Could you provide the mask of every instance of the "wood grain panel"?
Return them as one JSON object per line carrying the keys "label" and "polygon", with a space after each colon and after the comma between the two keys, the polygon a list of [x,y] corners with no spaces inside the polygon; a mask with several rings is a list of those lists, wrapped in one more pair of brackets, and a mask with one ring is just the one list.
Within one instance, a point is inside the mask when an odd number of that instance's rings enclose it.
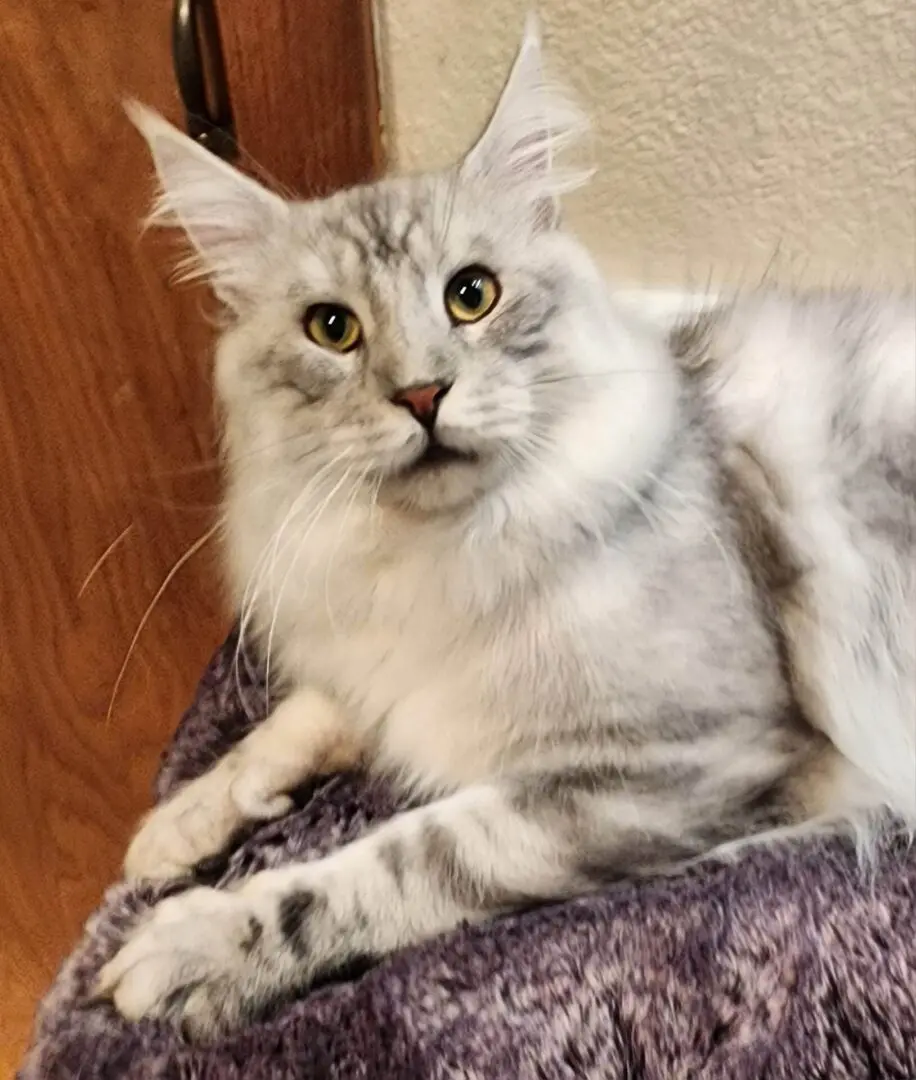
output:
{"label": "wood grain panel", "polygon": [[[119,110],[122,95],[132,93],[181,122],[169,51],[171,0],[4,0],[0,14],[0,555],[0,1076],[9,1075],[22,1056],[35,1002],[117,869],[128,833],[147,801],[157,758],[208,656],[227,625],[212,548],[189,560],[157,603],[135,649],[110,717],[106,718],[121,662],[152,598],[176,561],[212,524],[217,493],[206,296],[170,288],[168,243],[140,239],[137,224],[152,190],[146,153]],[[377,165],[377,130],[366,4],[243,0],[231,4],[226,46],[240,131],[268,172],[300,190],[324,189],[365,178]],[[304,40],[300,17],[331,28],[331,49],[357,39],[364,43],[340,63],[326,50],[292,66],[291,47]],[[324,111],[338,118],[319,136]],[[116,540],[108,556],[87,582],[92,567]]]}
{"label": "wood grain panel", "polygon": [[[131,90],[178,118],[168,53],[169,3],[6,1],[0,19],[0,467],[0,987],[0,1074],[11,1073],[29,1029],[34,1003],[116,869],[131,823],[146,803],[157,755],[226,619],[211,564],[190,565],[157,607],[136,651],[109,722],[106,718],[113,685],[129,641],[158,585],[180,554],[209,524],[207,513],[180,513],[168,503],[216,500],[215,470],[184,471],[215,454],[207,373],[208,332],[199,312],[203,297],[167,289],[167,263],[142,246],[136,224],[150,193],[149,169],[139,142],[126,124],[118,100]],[[100,554],[126,529],[123,539],[84,590],[82,585]]]}
{"label": "wood grain panel", "polygon": [[217,10],[238,140],[244,151],[240,164],[263,167],[265,179],[273,177],[299,196],[314,196],[376,176],[382,159],[370,5],[368,0],[218,0]]}

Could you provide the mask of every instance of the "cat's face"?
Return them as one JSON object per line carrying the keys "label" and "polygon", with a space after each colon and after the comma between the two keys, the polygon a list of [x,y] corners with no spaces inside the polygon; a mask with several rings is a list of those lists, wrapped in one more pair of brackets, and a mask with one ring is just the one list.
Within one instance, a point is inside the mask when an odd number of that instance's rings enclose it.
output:
{"label": "cat's face", "polygon": [[447,173],[385,181],[309,203],[286,203],[212,158],[159,121],[140,115],[163,181],[165,210],[183,224],[199,253],[199,264],[234,315],[218,350],[217,383],[231,426],[256,453],[266,449],[294,483],[321,477],[321,486],[363,484],[382,500],[431,512],[463,505],[536,460],[571,402],[587,390],[584,379],[600,329],[590,324],[596,274],[583,251],[557,228],[554,198],[564,181],[550,165],[551,147],[570,130],[570,115],[542,92],[536,42],[527,38],[495,115],[481,139],[461,165]]}
{"label": "cat's face", "polygon": [[456,505],[500,483],[507,473],[524,465],[546,438],[576,383],[564,377],[575,372],[589,313],[575,251],[566,239],[453,175],[391,181],[352,191],[323,202],[289,208],[287,235],[278,241],[271,272],[264,277],[257,301],[222,342],[218,371],[221,394],[231,408],[259,414],[253,421],[263,438],[287,447],[289,467],[314,473],[315,467],[375,486],[380,498],[427,509]]}

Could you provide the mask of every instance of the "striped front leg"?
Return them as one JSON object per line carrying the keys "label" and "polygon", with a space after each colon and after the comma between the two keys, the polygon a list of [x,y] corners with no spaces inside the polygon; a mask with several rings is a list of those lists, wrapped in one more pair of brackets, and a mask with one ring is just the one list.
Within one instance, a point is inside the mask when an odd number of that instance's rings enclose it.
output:
{"label": "striped front leg", "polygon": [[[178,1022],[191,1037],[204,1039],[248,1021],[269,1004],[306,988],[312,981],[453,928],[464,920],[477,921],[527,904],[585,892],[612,878],[679,864],[712,845],[712,826],[721,836],[722,808],[715,805],[716,786],[702,770],[685,771],[681,779],[696,795],[694,800],[673,781],[665,788],[655,783],[636,789],[618,769],[580,769],[467,789],[422,809],[404,813],[323,860],[259,873],[232,892],[198,888],[162,902],[100,975],[99,992],[110,996],[125,1017],[157,1016]],[[748,806],[760,795],[760,774],[747,788]],[[735,789],[726,792],[736,829]]]}

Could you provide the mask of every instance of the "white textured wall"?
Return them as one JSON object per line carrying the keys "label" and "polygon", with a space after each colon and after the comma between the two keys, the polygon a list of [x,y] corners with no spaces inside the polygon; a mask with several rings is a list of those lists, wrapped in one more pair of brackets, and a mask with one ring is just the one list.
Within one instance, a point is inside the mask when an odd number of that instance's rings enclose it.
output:
{"label": "white textured wall", "polygon": [[[911,281],[916,273],[916,0],[541,0],[539,7],[549,73],[566,81],[591,113],[594,129],[589,153],[600,171],[588,189],[570,198],[569,219],[619,279],[635,284],[697,285],[753,279],[766,270],[795,281]],[[518,41],[529,0],[377,0],[388,151],[394,167],[410,170],[445,163],[465,149],[487,115]]]}

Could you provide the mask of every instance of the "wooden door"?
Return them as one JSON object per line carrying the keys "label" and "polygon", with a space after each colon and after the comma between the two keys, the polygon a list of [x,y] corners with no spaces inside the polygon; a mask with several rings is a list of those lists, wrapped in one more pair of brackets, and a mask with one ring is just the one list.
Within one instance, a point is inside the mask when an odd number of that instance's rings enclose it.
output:
{"label": "wooden door", "polygon": [[[162,583],[212,526],[218,493],[205,293],[170,287],[167,245],[141,240],[137,224],[151,193],[150,169],[144,148],[123,117],[119,101],[131,93],[181,123],[170,53],[171,0],[5,0],[0,8],[0,988],[0,1075],[9,1075],[22,1056],[35,1004],[107,883],[115,877],[129,832],[146,804],[158,755],[230,618],[221,598],[214,546],[205,544]],[[224,0],[219,9],[238,138],[266,173],[307,194],[366,179],[378,168],[379,140],[368,3],[361,0]],[[145,618],[115,697],[111,700],[128,649]]]}

